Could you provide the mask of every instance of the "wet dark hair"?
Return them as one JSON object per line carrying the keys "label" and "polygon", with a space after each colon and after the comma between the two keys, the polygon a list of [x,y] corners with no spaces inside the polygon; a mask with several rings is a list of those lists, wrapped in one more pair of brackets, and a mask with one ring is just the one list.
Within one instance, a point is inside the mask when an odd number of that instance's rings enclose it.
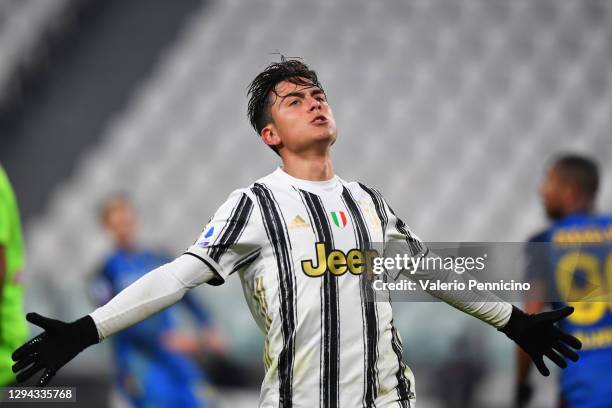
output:
{"label": "wet dark hair", "polygon": [[599,173],[598,166],[595,160],[587,157],[574,154],[564,154],[555,158],[553,165],[556,170],[563,181],[575,184],[581,192],[587,195],[589,199],[595,199],[599,185]]}
{"label": "wet dark hair", "polygon": [[[248,97],[249,97],[247,114],[250,122],[259,136],[263,128],[272,122],[271,107],[273,105],[275,97],[279,96],[275,90],[276,85],[283,81],[288,81],[299,86],[317,87],[323,90],[317,76],[316,72],[312,70],[303,62],[299,59],[292,58],[288,59],[281,55],[281,61],[269,65],[259,74],[255,78],[248,87]],[[276,146],[269,146],[275,151],[278,155],[278,150]]]}

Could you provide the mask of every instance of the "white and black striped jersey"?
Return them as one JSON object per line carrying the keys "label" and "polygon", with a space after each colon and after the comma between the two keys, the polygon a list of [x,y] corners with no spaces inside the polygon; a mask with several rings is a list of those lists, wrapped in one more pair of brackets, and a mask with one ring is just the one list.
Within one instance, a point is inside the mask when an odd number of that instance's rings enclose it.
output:
{"label": "white and black striped jersey", "polygon": [[201,259],[218,275],[213,284],[221,284],[230,275],[239,274],[251,312],[265,335],[264,361],[266,370],[260,397],[260,407],[412,407],[415,399],[414,377],[402,360],[402,342],[394,326],[391,302],[373,302],[366,276],[360,269],[360,251],[375,243],[403,243],[407,254],[414,256],[424,252],[424,246],[395,215],[377,191],[355,182],[347,182],[336,176],[329,181],[315,182],[296,179],[279,169],[248,187],[234,191],[205,227],[201,236],[186,252]]}

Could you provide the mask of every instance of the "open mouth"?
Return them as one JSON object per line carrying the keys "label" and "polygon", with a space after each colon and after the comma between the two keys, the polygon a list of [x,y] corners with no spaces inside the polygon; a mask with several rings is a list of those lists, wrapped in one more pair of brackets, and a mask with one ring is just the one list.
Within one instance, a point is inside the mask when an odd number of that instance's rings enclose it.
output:
{"label": "open mouth", "polygon": [[316,125],[320,124],[324,124],[328,122],[327,118],[326,117],[322,115],[317,115],[311,122],[311,123]]}

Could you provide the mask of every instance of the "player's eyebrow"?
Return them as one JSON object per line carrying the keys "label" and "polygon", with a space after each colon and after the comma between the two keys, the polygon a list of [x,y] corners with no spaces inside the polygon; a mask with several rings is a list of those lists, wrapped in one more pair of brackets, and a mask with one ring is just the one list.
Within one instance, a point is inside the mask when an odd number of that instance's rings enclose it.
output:
{"label": "player's eyebrow", "polygon": [[295,97],[304,98],[304,92],[300,91],[294,91],[282,96],[281,97],[281,101],[283,101],[287,98],[295,96]]}
{"label": "player's eyebrow", "polygon": [[[305,92],[303,91],[294,91],[282,96],[281,97],[281,102],[290,97],[295,97],[304,98],[305,96]],[[311,96],[321,95],[325,95],[325,94],[322,89],[315,87],[314,86],[310,92]]]}
{"label": "player's eyebrow", "polygon": [[325,95],[325,93],[322,89],[318,88],[315,88],[312,92],[311,90],[311,95]]}

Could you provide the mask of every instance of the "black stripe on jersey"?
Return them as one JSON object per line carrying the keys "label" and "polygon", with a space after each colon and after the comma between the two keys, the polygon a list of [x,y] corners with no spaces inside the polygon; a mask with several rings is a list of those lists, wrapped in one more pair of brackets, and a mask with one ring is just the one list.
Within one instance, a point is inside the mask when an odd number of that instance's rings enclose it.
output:
{"label": "black stripe on jersey", "polygon": [[396,377],[398,382],[398,387],[396,388],[401,406],[407,408],[410,404],[411,384],[405,375],[406,366],[402,359],[402,345],[392,319],[391,322],[392,340],[392,347],[395,353],[398,358],[399,368],[396,373]]}
{"label": "black stripe on jersey", "polygon": [[254,206],[250,197],[243,193],[214,244],[209,247],[208,254],[215,262],[219,263],[222,256],[230,246],[236,243],[245,229],[248,222]]}
{"label": "black stripe on jersey", "polygon": [[244,257],[243,258],[236,261],[233,266],[231,271],[228,276],[234,273],[253,262],[260,254],[261,253],[261,249],[257,249]]}
{"label": "black stripe on jersey", "polygon": [[410,254],[413,256],[420,254],[424,249],[423,244],[408,231],[405,224],[395,213],[391,207],[387,204],[388,207],[391,213],[395,216],[397,221],[395,226],[398,231],[406,237],[406,241],[408,244],[412,253]]}
{"label": "black stripe on jersey", "polygon": [[[362,402],[367,407],[373,407],[378,394],[378,374],[376,366],[378,358],[378,319],[373,290],[368,281],[368,273],[360,274],[360,281],[362,301],[364,329],[365,366],[364,371],[365,384]],[[371,249],[371,240],[366,223],[357,203],[348,189],[344,187],[342,197],[352,219],[358,245],[361,250],[366,250]]]}
{"label": "black stripe on jersey", "polygon": [[[225,222],[223,226],[220,233],[217,236],[213,242],[209,247],[206,252],[210,255],[210,252],[211,248],[215,246],[223,235],[223,231],[227,228],[228,222]],[[234,215],[239,205],[241,200],[238,200],[234,205],[228,218],[228,221],[233,218]],[[210,222],[214,217],[214,216],[207,222],[207,226]],[[241,198],[242,200],[242,196],[241,194]]]}
{"label": "black stripe on jersey", "polygon": [[[336,276],[326,271],[323,277],[323,284],[321,288],[322,296],[322,326],[320,372],[320,396],[321,406],[327,408],[334,408],[339,406],[339,362],[340,352],[339,301],[337,281]],[[298,190],[309,214],[310,222],[315,231],[317,242],[323,242],[327,253],[334,249],[333,233],[321,198],[317,195],[303,190]]]}
{"label": "black stripe on jersey", "polygon": [[[402,407],[406,407],[408,403],[411,386],[410,381],[406,378],[405,373],[406,366],[403,361],[402,352],[402,347],[392,319],[391,323],[392,337],[391,341],[393,350],[396,355],[398,363],[398,369],[396,373],[396,376],[398,384],[396,390]],[[376,212],[381,222],[383,230],[383,237],[388,221],[388,217],[384,207],[384,200],[379,192],[373,189],[371,189],[360,183],[361,188],[370,196],[374,204]],[[391,300],[389,297],[389,302],[391,305]]]}
{"label": "black stripe on jersey", "polygon": [[256,183],[251,189],[256,196],[261,212],[266,232],[274,253],[277,265],[279,286],[279,296],[281,323],[283,336],[283,347],[278,358],[279,394],[279,407],[286,408],[292,407],[292,393],[293,369],[295,353],[296,302],[295,278],[293,268],[293,262],[291,258],[291,245],[285,223],[279,206],[270,190],[264,184]]}

